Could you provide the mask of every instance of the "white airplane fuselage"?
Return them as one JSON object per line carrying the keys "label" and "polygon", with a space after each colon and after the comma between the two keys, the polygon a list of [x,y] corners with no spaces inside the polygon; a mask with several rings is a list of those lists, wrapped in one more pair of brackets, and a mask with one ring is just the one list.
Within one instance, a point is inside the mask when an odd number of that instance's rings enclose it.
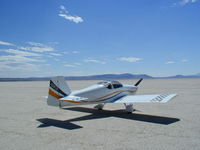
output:
{"label": "white airplane fuselage", "polygon": [[[111,85],[112,86],[110,89],[100,84],[96,84],[94,85],[80,90],[74,91],[67,96],[60,99],[62,103],[62,107],[65,106],[79,105],[88,104],[97,104],[107,102],[105,103],[113,102],[118,99],[125,96],[132,94],[133,94],[137,91],[137,87],[132,85],[124,85],[121,87],[115,88]],[[79,97],[83,98],[82,100],[78,101],[76,101],[76,97],[79,98]]]}

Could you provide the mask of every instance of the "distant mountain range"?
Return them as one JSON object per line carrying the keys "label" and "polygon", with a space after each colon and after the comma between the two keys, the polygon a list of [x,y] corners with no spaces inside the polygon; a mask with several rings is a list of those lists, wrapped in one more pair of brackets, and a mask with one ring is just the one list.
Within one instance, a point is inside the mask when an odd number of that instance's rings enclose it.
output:
{"label": "distant mountain range", "polygon": [[[174,78],[200,78],[200,74],[192,75],[180,75],[164,77],[154,77],[144,74],[135,74],[126,73],[122,74],[107,74],[99,75],[81,76],[66,76],[65,79],[68,80],[107,80],[124,79],[137,79],[141,78],[152,79],[157,79]],[[50,79],[52,77],[31,77],[27,78],[0,78],[0,81],[46,81]]]}

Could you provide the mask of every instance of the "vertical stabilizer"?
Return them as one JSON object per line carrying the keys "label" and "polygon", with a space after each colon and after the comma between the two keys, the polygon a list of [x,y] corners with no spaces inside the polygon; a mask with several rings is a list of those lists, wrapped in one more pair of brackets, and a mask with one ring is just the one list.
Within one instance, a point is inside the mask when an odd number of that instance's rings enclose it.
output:
{"label": "vertical stabilizer", "polygon": [[56,76],[58,77],[53,77],[50,81],[49,87],[49,91],[47,100],[47,104],[53,106],[60,106],[60,103],[58,99],[62,98],[63,97],[68,96],[71,92],[70,88],[69,87],[65,81],[64,77],[62,76]]}

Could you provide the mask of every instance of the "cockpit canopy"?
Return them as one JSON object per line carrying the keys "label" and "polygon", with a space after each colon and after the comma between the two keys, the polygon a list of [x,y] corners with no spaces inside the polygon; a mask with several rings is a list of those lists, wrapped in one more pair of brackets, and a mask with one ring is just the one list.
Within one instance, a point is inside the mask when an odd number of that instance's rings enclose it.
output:
{"label": "cockpit canopy", "polygon": [[114,89],[119,88],[124,86],[119,82],[117,81],[101,81],[103,82],[99,82],[96,84],[103,85],[109,89],[113,89],[114,87]]}

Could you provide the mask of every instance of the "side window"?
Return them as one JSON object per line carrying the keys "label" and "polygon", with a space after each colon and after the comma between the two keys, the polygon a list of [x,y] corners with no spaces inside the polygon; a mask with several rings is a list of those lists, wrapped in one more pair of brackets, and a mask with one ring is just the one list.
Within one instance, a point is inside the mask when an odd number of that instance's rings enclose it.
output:
{"label": "side window", "polygon": [[110,84],[108,84],[107,88],[110,89],[112,89],[112,85]]}
{"label": "side window", "polygon": [[114,89],[115,88],[119,88],[123,86],[120,84],[113,84]]}

